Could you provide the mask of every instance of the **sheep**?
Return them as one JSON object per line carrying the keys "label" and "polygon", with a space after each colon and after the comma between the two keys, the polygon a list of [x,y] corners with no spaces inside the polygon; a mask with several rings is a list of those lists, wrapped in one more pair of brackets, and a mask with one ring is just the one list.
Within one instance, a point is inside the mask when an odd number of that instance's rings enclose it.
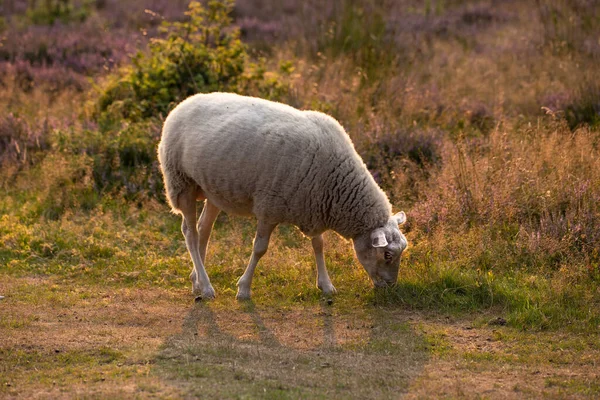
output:
{"label": "sheep", "polygon": [[[237,300],[250,299],[253,274],[258,262],[267,250],[271,233],[279,223],[295,224],[311,240],[317,267],[317,287],[328,297],[336,293],[325,266],[322,233],[330,229],[352,241],[358,259],[376,286],[386,286],[396,283],[401,255],[408,242],[398,227],[407,220],[404,211],[393,215],[390,201],[373,179],[342,126],[332,117],[316,111],[302,111],[281,103],[229,93],[216,92],[189,97],[174,108],[165,120],[158,149],[158,155],[168,202],[173,212],[182,215],[182,230],[193,264],[190,276],[193,293],[207,299],[214,298],[215,293],[204,266],[207,247],[214,221],[221,210],[233,214],[257,217],[257,227],[251,258],[245,271],[237,283]],[[206,202],[196,225],[196,200]]]}

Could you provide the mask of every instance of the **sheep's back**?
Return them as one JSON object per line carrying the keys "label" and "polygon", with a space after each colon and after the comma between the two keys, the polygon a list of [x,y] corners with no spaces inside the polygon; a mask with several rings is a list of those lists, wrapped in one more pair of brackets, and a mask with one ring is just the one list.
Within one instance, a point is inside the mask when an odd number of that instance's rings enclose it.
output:
{"label": "sheep's back", "polygon": [[285,105],[259,99],[221,93],[194,96],[181,103],[168,117],[163,132],[163,141],[170,149],[170,157],[178,161],[178,168],[198,184],[208,199],[227,212],[239,214],[253,214],[260,218],[269,219],[275,222],[291,222],[300,226],[306,223],[297,219],[306,211],[298,209],[307,206],[306,201],[315,183],[315,173],[322,169],[335,152],[338,132],[325,131],[306,113]]}

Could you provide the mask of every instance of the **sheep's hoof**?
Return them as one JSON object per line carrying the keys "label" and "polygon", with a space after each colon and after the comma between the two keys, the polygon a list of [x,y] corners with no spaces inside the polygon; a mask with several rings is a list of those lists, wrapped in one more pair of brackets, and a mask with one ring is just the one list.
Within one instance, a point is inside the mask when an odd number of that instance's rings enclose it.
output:
{"label": "sheep's hoof", "polygon": [[216,295],[214,289],[211,287],[208,288],[208,289],[202,292],[202,297],[206,299],[214,299]]}
{"label": "sheep's hoof", "polygon": [[251,299],[251,294],[249,290],[244,290],[238,289],[237,296],[236,294],[236,299],[239,301],[247,301]]}
{"label": "sheep's hoof", "polygon": [[329,296],[333,296],[337,294],[337,291],[335,287],[330,283],[327,285],[322,285],[318,284],[317,287],[321,290],[323,295],[327,297]]}
{"label": "sheep's hoof", "polygon": [[200,288],[194,287],[192,291],[192,295],[193,294],[196,296],[195,301],[198,302],[202,300],[207,300],[214,299],[216,295],[214,290],[212,286],[207,287],[209,288]]}

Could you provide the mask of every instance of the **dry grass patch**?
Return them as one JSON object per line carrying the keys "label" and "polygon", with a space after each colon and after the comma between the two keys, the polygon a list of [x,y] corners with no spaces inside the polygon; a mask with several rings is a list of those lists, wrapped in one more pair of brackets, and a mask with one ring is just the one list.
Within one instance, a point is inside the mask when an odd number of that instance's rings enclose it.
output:
{"label": "dry grass patch", "polygon": [[0,311],[0,350],[2,383],[0,393],[8,398],[157,397],[215,396],[219,398],[257,397],[292,398],[380,398],[405,392],[411,379],[418,374],[427,357],[426,344],[410,327],[406,314],[368,307],[350,308],[348,299],[342,298],[332,306],[319,302],[282,306],[273,305],[270,299],[263,300],[268,304],[239,303],[225,293],[214,302],[193,304],[191,295],[185,290],[114,288],[66,284],[54,278],[21,278],[2,276],[0,288],[5,296]]}
{"label": "dry grass patch", "polygon": [[407,398],[490,398],[505,399],[529,397],[540,398],[596,398],[600,392],[598,383],[597,361],[600,357],[598,337],[562,333],[522,332],[506,327],[492,325],[496,320],[477,328],[469,320],[455,322],[427,319],[419,323],[418,331],[431,341],[442,343],[441,350],[434,347],[432,361],[426,365],[422,374],[411,385]]}
{"label": "dry grass patch", "polygon": [[449,398],[594,397],[598,395],[596,364],[600,356],[598,337],[565,332],[526,332],[495,324],[500,320],[479,313],[475,321],[470,317],[444,317],[407,311],[399,306],[374,306],[352,295],[339,295],[332,305],[317,301],[277,304],[274,299],[257,297],[255,302],[239,303],[226,293],[209,303],[194,303],[187,289],[131,288],[108,288],[60,283],[54,278],[19,278],[2,275],[0,290],[6,297],[0,309],[0,353],[1,396],[9,398],[137,397],[145,398],[201,397],[236,398],[394,398],[403,395],[413,398],[445,397]]}
{"label": "dry grass patch", "polygon": [[169,396],[176,393],[168,384],[156,382],[150,371],[154,355],[166,336],[177,331],[181,323],[177,316],[178,305],[175,296],[161,289],[146,292],[130,289],[104,289],[79,287],[57,286],[52,279],[13,278],[2,275],[0,289],[5,297],[0,308],[0,370],[1,379],[0,395],[12,398],[70,398],[83,396],[102,397],[127,397],[145,392],[149,388],[154,392]]}
{"label": "dry grass patch", "polygon": [[157,371],[192,396],[208,396],[222,398],[380,398],[395,397],[407,390],[409,381],[417,375],[426,360],[425,344],[408,324],[407,315],[399,313],[387,313],[377,309],[342,312],[334,305],[308,305],[304,307],[280,308],[258,306],[253,303],[216,302],[196,304],[187,315],[181,332],[167,340],[158,358]]}

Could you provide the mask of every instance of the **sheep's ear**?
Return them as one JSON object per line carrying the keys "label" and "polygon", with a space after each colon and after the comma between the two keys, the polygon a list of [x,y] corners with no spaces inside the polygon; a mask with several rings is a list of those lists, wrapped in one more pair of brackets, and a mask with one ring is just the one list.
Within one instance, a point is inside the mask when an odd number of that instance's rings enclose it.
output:
{"label": "sheep's ear", "polygon": [[406,215],[404,211],[400,211],[392,217],[396,222],[399,225],[401,225],[405,223],[407,219]]}
{"label": "sheep's ear", "polygon": [[374,230],[371,234],[372,246],[377,248],[380,247],[384,247],[388,245],[387,239],[386,239],[384,230],[379,228],[379,229]]}

